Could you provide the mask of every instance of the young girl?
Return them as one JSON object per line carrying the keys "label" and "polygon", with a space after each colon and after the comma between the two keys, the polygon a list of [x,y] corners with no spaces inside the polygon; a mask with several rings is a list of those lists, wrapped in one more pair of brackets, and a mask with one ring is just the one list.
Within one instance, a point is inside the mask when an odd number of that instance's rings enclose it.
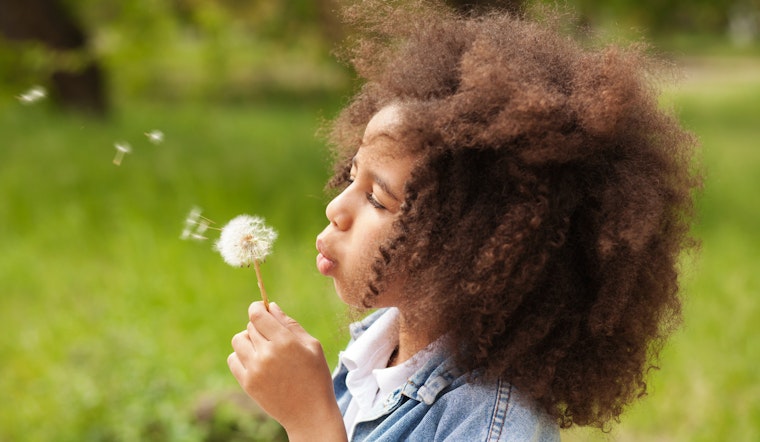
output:
{"label": "young girl", "polygon": [[365,2],[346,16],[367,32],[347,54],[366,83],[332,125],[337,170],[329,184],[341,192],[326,207],[328,226],[317,236],[317,270],[332,279],[338,295],[350,306],[377,309],[351,328],[352,338],[332,376],[318,342],[274,304],[268,313],[260,303],[250,305],[248,329],[236,335],[228,364],[246,392],[287,431],[290,440],[559,441],[558,429],[578,425],[602,426],[618,418],[626,405],[646,392],[645,374],[680,315],[677,274],[678,253],[689,243],[688,223],[692,210],[692,191],[700,179],[689,168],[696,140],[659,107],[649,68],[655,65],[637,48],[586,49],[556,30],[551,17],[535,23],[497,13],[465,17],[424,5],[401,7]]}

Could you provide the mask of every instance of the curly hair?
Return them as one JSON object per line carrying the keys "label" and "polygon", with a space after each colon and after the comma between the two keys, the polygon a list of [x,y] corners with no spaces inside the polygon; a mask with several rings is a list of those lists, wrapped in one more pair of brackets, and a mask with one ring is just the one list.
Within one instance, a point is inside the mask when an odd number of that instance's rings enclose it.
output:
{"label": "curly hair", "polygon": [[681,320],[677,261],[682,250],[697,243],[689,234],[694,192],[702,183],[694,162],[696,138],[682,127],[675,116],[658,104],[658,90],[654,81],[658,65],[643,45],[592,47],[577,42],[564,27],[562,12],[546,10],[529,20],[498,11],[463,16],[425,2],[399,3],[365,1],[344,11],[347,21],[361,31],[342,53],[363,80],[362,87],[331,125],[331,137],[336,169],[328,187],[344,186],[365,125],[378,110],[391,103],[401,103],[404,146],[422,158],[408,182],[393,236],[380,249],[364,304],[371,307],[386,275],[402,272],[410,276],[417,323],[435,333],[447,333],[450,350],[461,368],[484,380],[502,376],[543,407],[563,427],[587,425],[603,427],[620,416],[626,404],[646,393],[646,377],[667,337]]}

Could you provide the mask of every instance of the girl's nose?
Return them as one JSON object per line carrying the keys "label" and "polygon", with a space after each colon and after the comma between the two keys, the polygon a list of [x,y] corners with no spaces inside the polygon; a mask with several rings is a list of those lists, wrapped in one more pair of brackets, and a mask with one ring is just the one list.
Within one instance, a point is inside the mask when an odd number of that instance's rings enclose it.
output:
{"label": "girl's nose", "polygon": [[352,217],[349,210],[348,199],[348,188],[333,199],[326,207],[326,215],[331,224],[340,230],[346,230],[351,227]]}

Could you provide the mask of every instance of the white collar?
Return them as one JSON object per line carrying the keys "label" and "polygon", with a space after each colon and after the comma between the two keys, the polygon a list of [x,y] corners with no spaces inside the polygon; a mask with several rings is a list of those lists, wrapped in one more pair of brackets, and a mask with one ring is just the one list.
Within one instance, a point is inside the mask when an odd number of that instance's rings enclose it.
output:
{"label": "white collar", "polygon": [[352,398],[344,414],[344,421],[350,440],[356,423],[371,416],[375,407],[379,406],[380,402],[406,383],[408,379],[422,367],[438,345],[437,341],[432,343],[411,358],[396,366],[387,367],[390,356],[398,345],[398,321],[399,313],[396,308],[389,308],[382,314],[357,338],[339,356],[340,362],[348,371],[345,381],[346,386]]}
{"label": "white collar", "polygon": [[390,356],[398,344],[397,322],[399,311],[395,308],[390,308],[370,327],[344,351],[340,353],[339,358],[348,371],[346,385],[352,396],[362,408],[370,408],[378,392],[379,385],[373,371],[386,368]]}

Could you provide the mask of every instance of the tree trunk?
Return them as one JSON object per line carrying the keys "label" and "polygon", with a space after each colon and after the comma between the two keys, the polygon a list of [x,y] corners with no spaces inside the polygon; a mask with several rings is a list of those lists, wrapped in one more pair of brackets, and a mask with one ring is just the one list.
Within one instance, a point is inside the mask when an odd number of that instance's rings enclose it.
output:
{"label": "tree trunk", "polygon": [[0,0],[0,34],[10,41],[36,41],[55,52],[77,52],[86,57],[84,65],[80,70],[73,71],[55,67],[51,73],[50,86],[52,98],[63,107],[92,113],[103,116],[108,110],[103,71],[97,62],[88,56],[86,34],[58,0]]}
{"label": "tree trunk", "polygon": [[458,11],[468,13],[473,12],[477,13],[479,11],[491,8],[497,8],[502,10],[506,10],[513,14],[520,15],[524,12],[525,0],[447,0],[447,3]]}

